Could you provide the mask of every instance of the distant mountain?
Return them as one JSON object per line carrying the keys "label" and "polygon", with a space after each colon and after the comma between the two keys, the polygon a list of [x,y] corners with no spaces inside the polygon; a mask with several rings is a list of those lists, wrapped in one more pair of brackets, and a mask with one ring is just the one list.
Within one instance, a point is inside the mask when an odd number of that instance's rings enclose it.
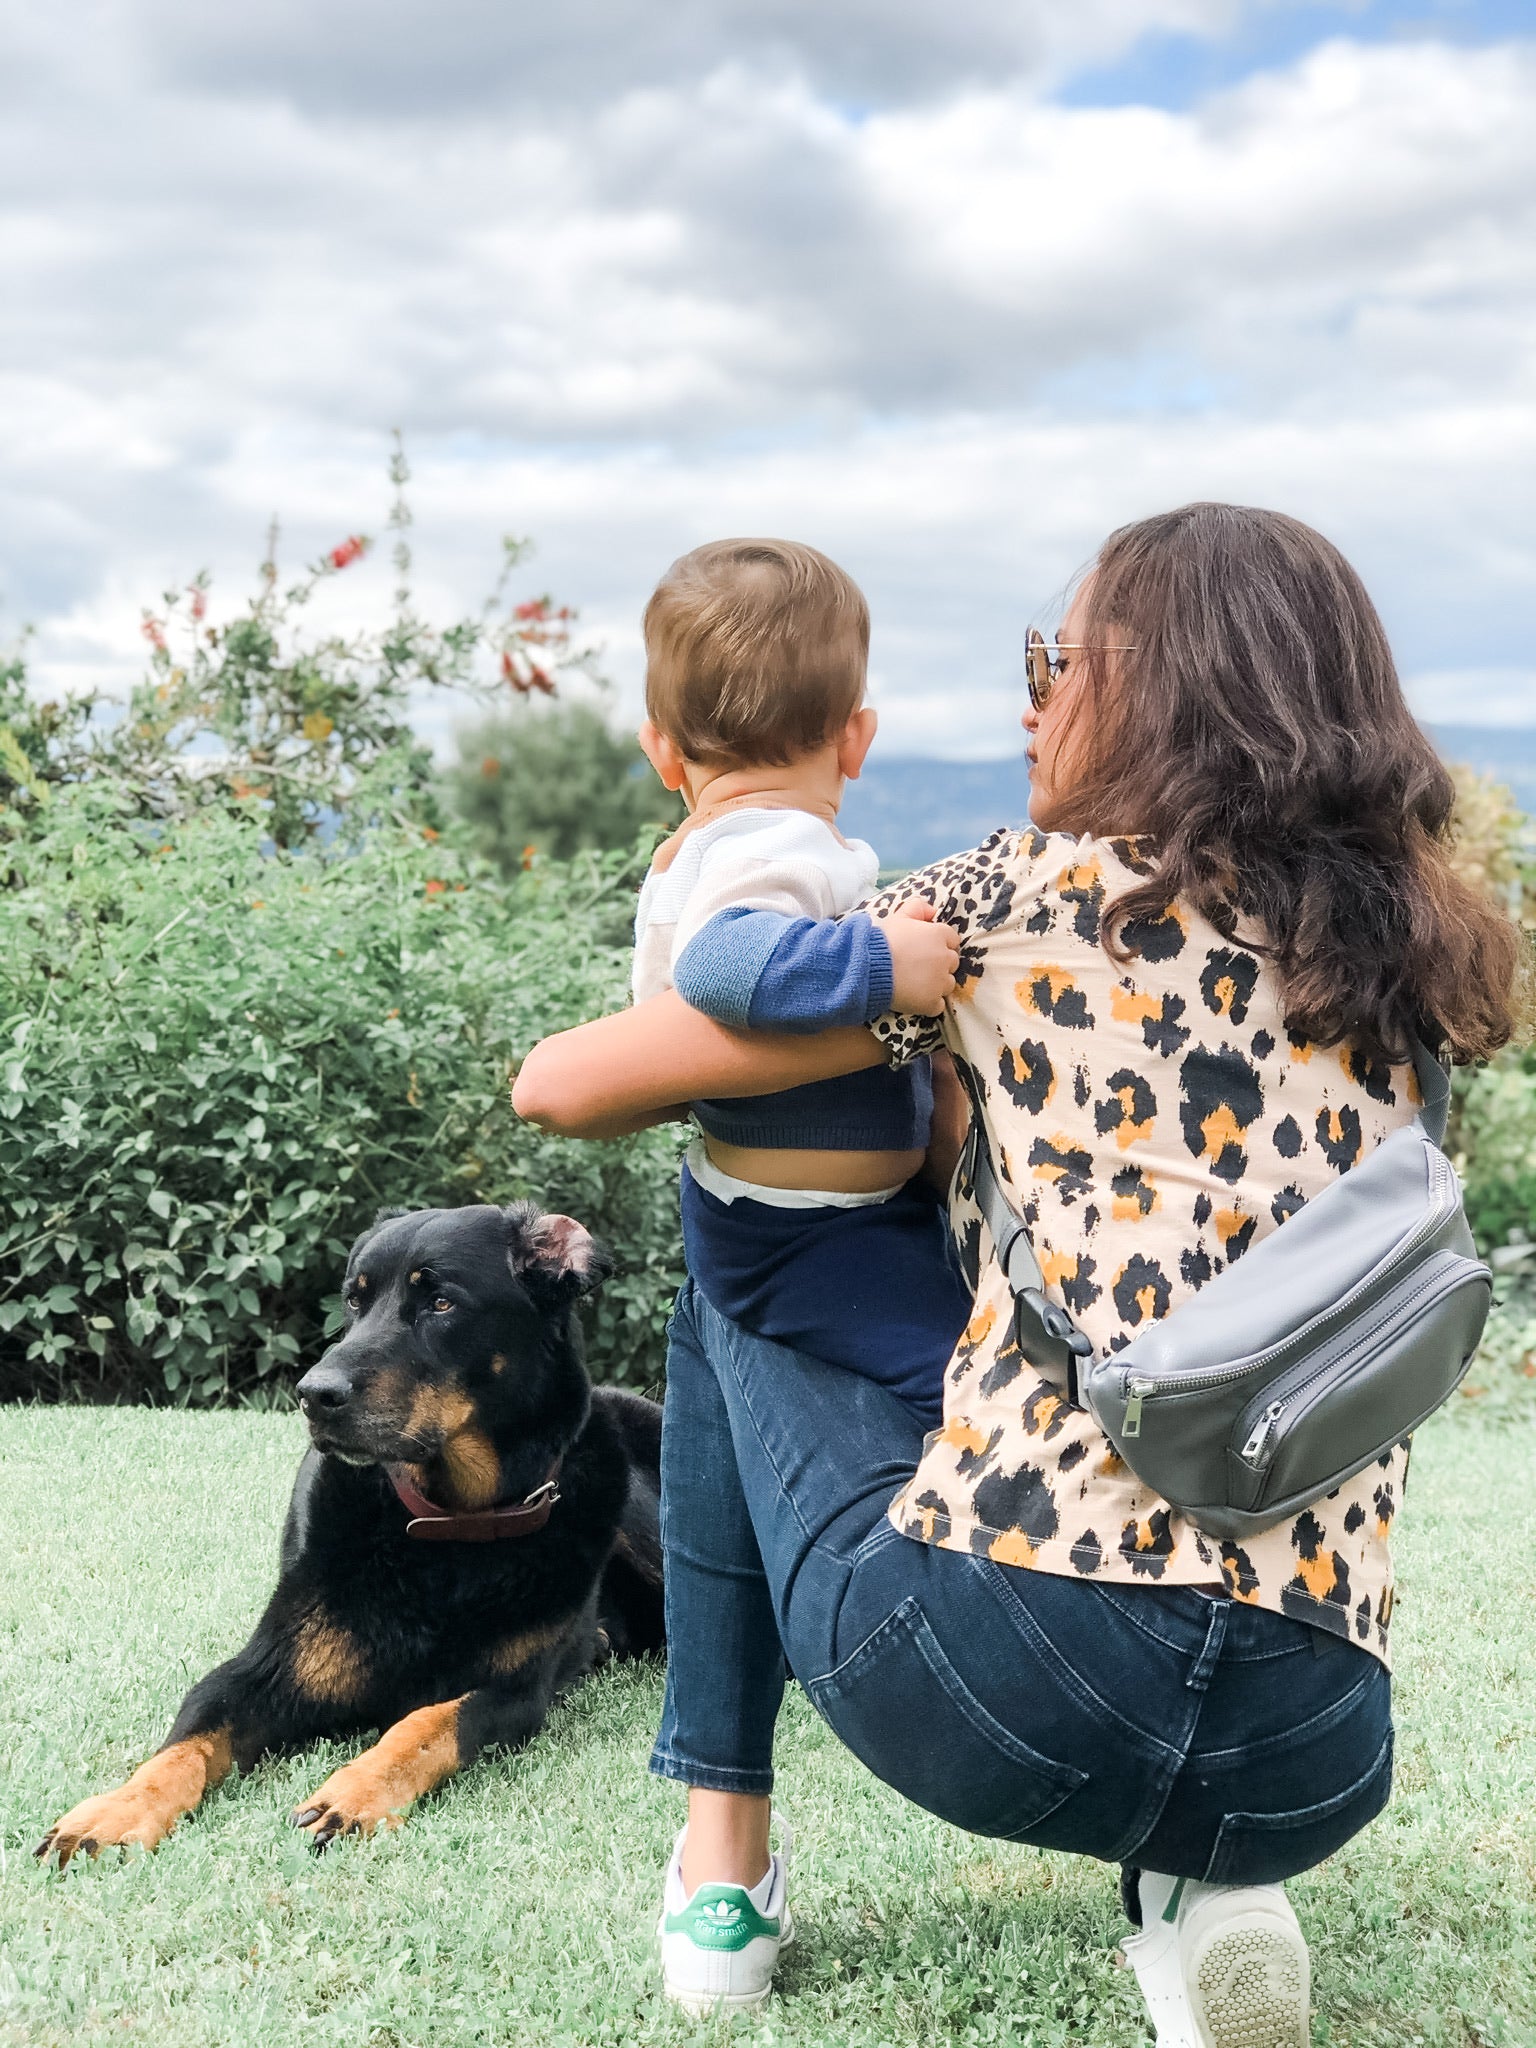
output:
{"label": "distant mountain", "polygon": [[[909,757],[882,757],[876,752],[858,782],[848,786],[840,821],[847,833],[870,840],[885,867],[916,867],[977,843],[998,826],[1021,823],[1028,807],[1028,776],[1023,756],[991,762],[957,762]],[[1536,816],[1536,728],[1436,727],[1430,729],[1445,758],[1494,775],[1510,787],[1523,809]]]}
{"label": "distant mountain", "polygon": [[1028,803],[1027,765],[1022,754],[1012,760],[972,763],[903,757],[871,758],[858,781],[848,785],[838,823],[845,832],[872,843],[884,867],[918,867],[976,843],[999,825],[1021,823]]}

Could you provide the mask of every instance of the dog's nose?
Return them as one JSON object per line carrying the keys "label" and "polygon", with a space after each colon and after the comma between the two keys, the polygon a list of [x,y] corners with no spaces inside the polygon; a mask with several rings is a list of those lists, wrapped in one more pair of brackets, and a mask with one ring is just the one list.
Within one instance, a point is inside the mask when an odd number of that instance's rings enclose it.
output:
{"label": "dog's nose", "polygon": [[306,1414],[313,1412],[333,1413],[344,1407],[352,1396],[353,1386],[349,1377],[341,1368],[322,1359],[298,1381],[297,1392],[301,1407]]}

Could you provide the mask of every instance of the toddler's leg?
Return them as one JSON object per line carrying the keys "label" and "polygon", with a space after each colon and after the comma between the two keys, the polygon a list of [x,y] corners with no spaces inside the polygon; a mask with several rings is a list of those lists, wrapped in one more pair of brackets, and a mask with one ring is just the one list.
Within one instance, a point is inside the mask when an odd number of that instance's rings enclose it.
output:
{"label": "toddler's leg", "polygon": [[693,2013],[753,2008],[767,1999],[780,1949],[791,1937],[785,1857],[769,1854],[773,1730],[785,1680],[785,1663],[756,1538],[747,1512],[718,1381],[698,1348],[691,1317],[677,1316],[671,1331],[662,1451],[662,1521],[669,1654],[665,1706],[650,1768],[689,1786],[688,1820],[665,1875],[659,1933],[665,1995]]}
{"label": "toddler's leg", "polygon": [[758,1545],[742,1492],[726,1411],[715,1374],[699,1350],[690,1319],[679,1318],[670,1337],[663,1432],[661,1525],[664,1552],[668,1661],[665,1705],[650,1768],[691,1787],[688,1834],[683,1847],[683,1878],[690,1893],[703,1881],[754,1885],[767,1873],[773,1730],[785,1683],[785,1663]]}

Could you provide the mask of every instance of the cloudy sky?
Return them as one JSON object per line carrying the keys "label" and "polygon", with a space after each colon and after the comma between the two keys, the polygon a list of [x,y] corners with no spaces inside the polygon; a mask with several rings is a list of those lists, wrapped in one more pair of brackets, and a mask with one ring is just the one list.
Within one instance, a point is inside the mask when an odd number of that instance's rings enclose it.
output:
{"label": "cloudy sky", "polygon": [[[506,530],[537,537],[528,583],[579,605],[632,705],[643,596],[674,554],[722,532],[784,532],[828,548],[863,581],[875,612],[874,668],[888,751],[982,757],[1014,750],[1022,631],[1116,523],[1203,494],[1274,504],[1321,525],[1359,564],[1384,611],[1422,714],[1462,722],[1536,725],[1536,21],[1531,0],[703,0],[563,0],[330,0],[239,9],[210,0],[0,0],[0,642],[31,621],[38,680],[67,689],[133,669],[140,603],[203,565],[227,608],[245,591],[272,513],[295,560],[384,521],[389,429],[408,437],[424,595],[442,612],[481,595]],[[359,610],[380,602],[389,572],[376,558],[335,589]]]}

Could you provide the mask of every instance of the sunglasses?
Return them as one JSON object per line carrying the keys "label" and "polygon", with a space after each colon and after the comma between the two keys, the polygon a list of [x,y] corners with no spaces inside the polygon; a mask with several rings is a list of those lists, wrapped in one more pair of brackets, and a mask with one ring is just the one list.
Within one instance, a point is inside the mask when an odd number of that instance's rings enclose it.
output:
{"label": "sunglasses", "polygon": [[[1048,643],[1037,628],[1031,627],[1027,633],[1025,662],[1027,684],[1032,704],[1037,713],[1045,708],[1055,684],[1066,665],[1064,653],[1092,651],[1086,643]],[[1113,645],[1097,650],[1101,652],[1137,652],[1134,645]]]}

